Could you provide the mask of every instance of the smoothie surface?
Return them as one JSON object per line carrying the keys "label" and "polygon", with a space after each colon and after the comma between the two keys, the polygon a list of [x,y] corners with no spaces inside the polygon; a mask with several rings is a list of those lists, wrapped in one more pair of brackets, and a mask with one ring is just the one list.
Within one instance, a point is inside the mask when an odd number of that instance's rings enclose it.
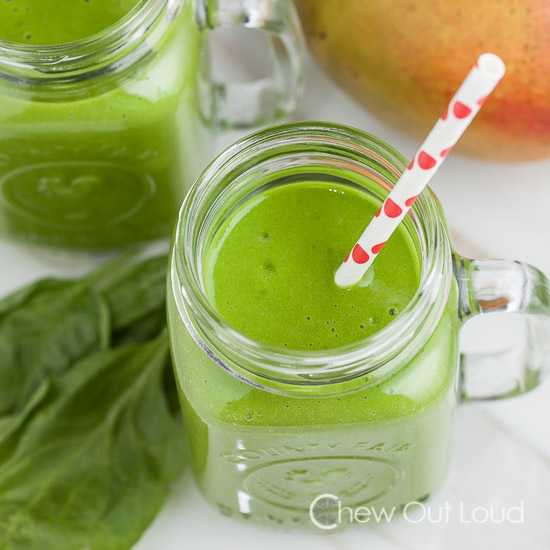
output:
{"label": "smoothie surface", "polygon": [[236,330],[257,341],[279,347],[297,350],[319,350],[336,348],[362,339],[378,331],[397,317],[418,289],[420,273],[419,259],[408,231],[402,227],[394,233],[361,283],[351,288],[341,289],[334,282],[334,273],[380,205],[369,194],[354,187],[317,182],[300,182],[272,188],[256,196],[238,208],[219,228],[207,253],[204,267],[206,294],[222,317]]}
{"label": "smoothie surface", "polygon": [[139,3],[139,0],[0,0],[0,39],[21,43],[35,45],[47,45],[67,43],[88,37],[107,28],[117,22]]}

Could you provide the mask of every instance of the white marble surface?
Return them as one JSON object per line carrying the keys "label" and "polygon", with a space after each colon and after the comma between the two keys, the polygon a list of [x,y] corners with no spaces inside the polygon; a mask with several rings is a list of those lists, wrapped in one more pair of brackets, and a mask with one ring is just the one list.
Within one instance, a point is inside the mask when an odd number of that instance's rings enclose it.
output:
{"label": "white marble surface", "polygon": [[[428,504],[434,515],[447,502],[451,508],[451,522],[424,520],[414,524],[401,519],[388,524],[367,526],[337,534],[300,534],[275,532],[237,523],[218,514],[201,499],[188,471],[175,486],[163,510],[134,550],[176,550],[204,548],[290,550],[314,547],[319,550],[349,549],[404,550],[513,549],[548,550],[550,546],[550,381],[540,388],[525,396],[495,403],[463,405],[457,410],[449,475],[442,489]],[[511,258],[532,263],[550,275],[550,216],[546,213],[550,202],[550,160],[516,165],[488,163],[452,155],[438,173],[433,185],[445,208],[458,251],[471,256]],[[311,62],[306,93],[295,119],[319,119],[354,125],[386,140],[408,157],[412,156],[418,144],[399,135],[370,116],[335,87]],[[48,274],[76,274],[91,267],[91,261],[54,258],[48,253],[32,251],[1,242],[0,295],[32,279]],[[457,512],[462,504],[466,516],[476,506],[499,508],[520,505],[524,504],[524,522],[519,524],[503,523],[462,524]],[[480,347],[488,340],[498,340],[498,324],[485,323],[482,328],[465,327],[464,345]],[[243,133],[235,132],[219,137],[217,150]]]}

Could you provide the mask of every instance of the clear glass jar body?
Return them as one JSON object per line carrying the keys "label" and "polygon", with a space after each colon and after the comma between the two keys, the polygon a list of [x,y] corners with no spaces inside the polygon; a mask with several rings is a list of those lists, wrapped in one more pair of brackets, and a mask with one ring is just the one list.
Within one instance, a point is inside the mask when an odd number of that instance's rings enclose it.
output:
{"label": "clear glass jar body", "polygon": [[[491,310],[491,303],[507,304],[503,310],[544,313],[547,326],[550,300],[548,281],[533,268],[510,262],[470,262],[454,255],[440,205],[430,191],[423,191],[404,223],[415,240],[422,269],[419,291],[395,320],[375,334],[351,345],[319,352],[301,352],[274,348],[253,341],[229,327],[209,303],[204,290],[202,261],[218,226],[248,197],[270,186],[303,181],[349,182],[382,200],[409,163],[388,145],[358,130],[327,123],[295,123],[261,131],[232,146],[209,166],[192,189],[181,210],[172,255],[168,297],[168,316],[174,368],[182,405],[195,478],[204,496],[225,515],[285,528],[314,526],[310,513],[321,494],[353,510],[366,506],[374,513],[398,514],[407,503],[425,500],[441,485],[447,468],[453,412],[459,399],[472,398],[464,389],[463,373],[459,368],[458,338],[462,322],[473,314]],[[549,365],[548,348],[537,341],[529,364],[541,366],[523,378],[517,394],[533,387],[525,382]],[[345,511],[336,520],[333,512],[330,528],[357,522]],[[497,397],[497,391],[485,383],[486,397]],[[473,356],[466,363],[483,373]],[[526,281],[530,298],[525,299]]]}
{"label": "clear glass jar body", "polygon": [[172,347],[195,480],[205,498],[223,514],[264,524],[285,527],[314,527],[310,518],[310,506],[317,497],[326,493],[337,496],[345,507],[365,506],[399,513],[407,503],[424,500],[437,491],[444,479],[448,463],[452,418],[456,400],[458,348],[457,341],[456,289],[453,288],[444,314],[428,343],[394,375],[374,385],[337,396],[324,396],[322,391],[310,397],[283,396],[253,387],[229,374],[207,355],[191,337],[179,315],[173,297],[169,305]]}

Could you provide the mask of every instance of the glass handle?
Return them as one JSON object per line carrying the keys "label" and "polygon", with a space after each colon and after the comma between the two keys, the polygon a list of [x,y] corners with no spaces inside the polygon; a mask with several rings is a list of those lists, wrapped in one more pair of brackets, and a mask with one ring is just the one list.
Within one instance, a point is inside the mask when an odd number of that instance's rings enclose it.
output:
{"label": "glass handle", "polygon": [[535,267],[520,262],[501,260],[472,260],[455,257],[454,268],[459,287],[459,314],[463,322],[476,315],[499,312],[523,314],[526,327],[524,340],[510,350],[494,353],[469,353],[461,355],[460,382],[460,399],[464,401],[499,399],[522,394],[538,386],[550,369],[550,285],[546,276]]}
{"label": "glass handle", "polygon": [[[215,126],[224,128],[247,127],[263,124],[282,117],[294,111],[302,94],[305,72],[306,47],[299,18],[291,0],[197,0],[197,20],[202,29],[213,29],[223,27],[240,27],[258,29],[265,31],[270,41],[273,61],[273,71],[270,76],[253,82],[217,83],[204,79],[201,83],[203,88],[200,93],[206,92],[209,104],[203,109],[205,116],[213,122]],[[209,89],[204,91],[206,85]]]}

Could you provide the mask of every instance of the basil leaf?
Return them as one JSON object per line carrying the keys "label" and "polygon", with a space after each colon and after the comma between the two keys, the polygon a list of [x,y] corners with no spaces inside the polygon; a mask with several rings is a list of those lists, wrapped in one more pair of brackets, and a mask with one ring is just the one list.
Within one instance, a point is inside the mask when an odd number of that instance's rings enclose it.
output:
{"label": "basil leaf", "polygon": [[39,386],[47,379],[63,372],[75,361],[94,351],[107,347],[109,339],[109,318],[104,299],[83,283],[48,279],[36,283],[0,301],[0,417],[16,413],[24,409],[28,401]]}
{"label": "basil leaf", "polygon": [[184,441],[181,425],[171,411],[165,394],[164,383],[169,360],[167,335],[164,331],[160,336],[148,343],[98,352],[73,365],[55,384],[39,412],[35,413],[13,451],[6,459],[0,454],[0,549],[5,550],[118,550],[131,548],[158,511],[168,491],[168,485],[180,472],[184,459]]}

